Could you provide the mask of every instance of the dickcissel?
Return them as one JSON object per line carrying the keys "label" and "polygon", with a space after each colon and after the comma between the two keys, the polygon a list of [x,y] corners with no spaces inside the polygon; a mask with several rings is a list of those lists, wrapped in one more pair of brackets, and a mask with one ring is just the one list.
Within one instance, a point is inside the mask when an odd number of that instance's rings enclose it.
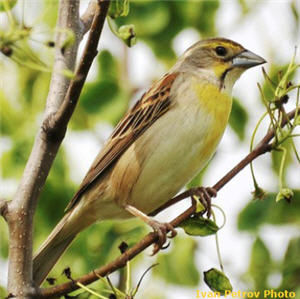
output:
{"label": "dickcissel", "polygon": [[69,204],[65,215],[42,245],[34,258],[33,267],[34,279],[37,284],[41,283],[56,262],[78,233],[96,221],[110,219],[123,219],[135,216],[140,218],[158,232],[160,246],[166,241],[166,231],[171,230],[173,237],[176,232],[169,224],[159,222],[148,216],[168,201],[205,166],[214,153],[228,122],[232,104],[231,93],[234,83],[246,69],[265,63],[264,59],[246,49],[238,43],[222,38],[214,38],[198,42],[189,48],[169,71],[149,89],[121,120],[91,166],[77,192]]}

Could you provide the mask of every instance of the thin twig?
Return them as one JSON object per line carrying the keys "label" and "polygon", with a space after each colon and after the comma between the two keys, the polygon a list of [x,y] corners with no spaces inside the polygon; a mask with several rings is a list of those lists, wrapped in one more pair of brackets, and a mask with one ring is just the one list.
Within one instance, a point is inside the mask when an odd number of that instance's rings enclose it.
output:
{"label": "thin twig", "polygon": [[[64,295],[78,289],[76,282],[79,282],[84,285],[87,285],[97,280],[101,276],[103,277],[125,266],[127,262],[132,259],[151,245],[158,239],[157,233],[151,232],[135,245],[127,250],[113,261],[85,275],[78,279],[56,286],[49,288],[40,289],[40,298],[49,298]],[[274,130],[270,130],[259,143],[252,152],[251,152],[214,185],[215,190],[220,190],[224,186],[232,179],[246,166],[252,161],[261,155],[269,151],[273,146],[269,143],[273,138],[275,134]],[[195,211],[195,205],[193,205],[170,222],[173,227],[177,227],[181,222],[189,218]],[[183,199],[191,196],[191,190],[188,190],[173,198],[165,208]],[[293,119],[297,110],[295,109],[288,114],[289,119]],[[282,127],[286,125],[286,120],[281,123]]]}

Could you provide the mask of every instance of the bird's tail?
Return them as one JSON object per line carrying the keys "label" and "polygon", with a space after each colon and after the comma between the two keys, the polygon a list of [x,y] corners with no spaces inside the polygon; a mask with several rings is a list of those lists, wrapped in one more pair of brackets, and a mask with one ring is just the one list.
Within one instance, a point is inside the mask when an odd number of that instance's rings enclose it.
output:
{"label": "bird's tail", "polygon": [[33,279],[36,284],[40,285],[46,277],[56,263],[60,257],[68,247],[75,237],[78,231],[70,230],[70,223],[67,221],[71,213],[67,213],[57,225],[39,249],[33,260]]}

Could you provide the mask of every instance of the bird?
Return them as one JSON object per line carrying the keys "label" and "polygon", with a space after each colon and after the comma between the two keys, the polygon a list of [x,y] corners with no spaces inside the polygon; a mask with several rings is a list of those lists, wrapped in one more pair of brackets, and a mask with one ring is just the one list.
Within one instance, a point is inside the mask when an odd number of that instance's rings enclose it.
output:
{"label": "bird", "polygon": [[[263,58],[246,49],[238,43],[225,38],[212,38],[199,41],[186,50],[169,71],[151,86],[124,116],[120,121],[95,159],[74,196],[69,203],[64,216],[41,246],[33,260],[33,280],[39,286],[60,257],[68,247],[79,232],[96,222],[111,219],[124,219],[136,217],[148,224],[158,235],[157,249],[162,247],[166,240],[166,232],[171,231],[171,238],[176,235],[175,229],[168,223],[159,222],[149,215],[165,204],[181,190],[209,161],[215,152],[227,125],[232,105],[232,87],[243,72],[248,69],[266,62]],[[209,196],[215,196],[215,191],[211,189],[204,189],[204,196],[207,200],[206,207],[209,211]]]}

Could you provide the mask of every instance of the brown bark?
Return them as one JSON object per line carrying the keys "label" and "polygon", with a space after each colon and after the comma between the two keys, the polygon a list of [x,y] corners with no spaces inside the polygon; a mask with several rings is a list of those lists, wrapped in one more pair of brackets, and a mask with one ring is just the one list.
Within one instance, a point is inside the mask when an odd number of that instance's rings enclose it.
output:
{"label": "brown bark", "polygon": [[[68,123],[76,106],[82,88],[94,58],[97,54],[97,47],[108,9],[109,1],[98,0],[92,5],[90,4],[82,21],[79,16],[79,0],[60,0],[57,28],[55,61],[42,125],[37,133],[34,144],[16,193],[11,202],[1,202],[1,213],[7,221],[9,230],[9,258],[8,291],[15,298],[31,298],[35,293],[35,289],[32,284],[32,250],[33,218],[41,191],[65,134]],[[89,37],[79,64],[71,81],[62,74],[65,69],[74,70],[78,47],[84,33],[88,30],[90,25]],[[75,43],[66,49],[62,49],[66,34],[66,30],[74,32],[75,38]]]}

